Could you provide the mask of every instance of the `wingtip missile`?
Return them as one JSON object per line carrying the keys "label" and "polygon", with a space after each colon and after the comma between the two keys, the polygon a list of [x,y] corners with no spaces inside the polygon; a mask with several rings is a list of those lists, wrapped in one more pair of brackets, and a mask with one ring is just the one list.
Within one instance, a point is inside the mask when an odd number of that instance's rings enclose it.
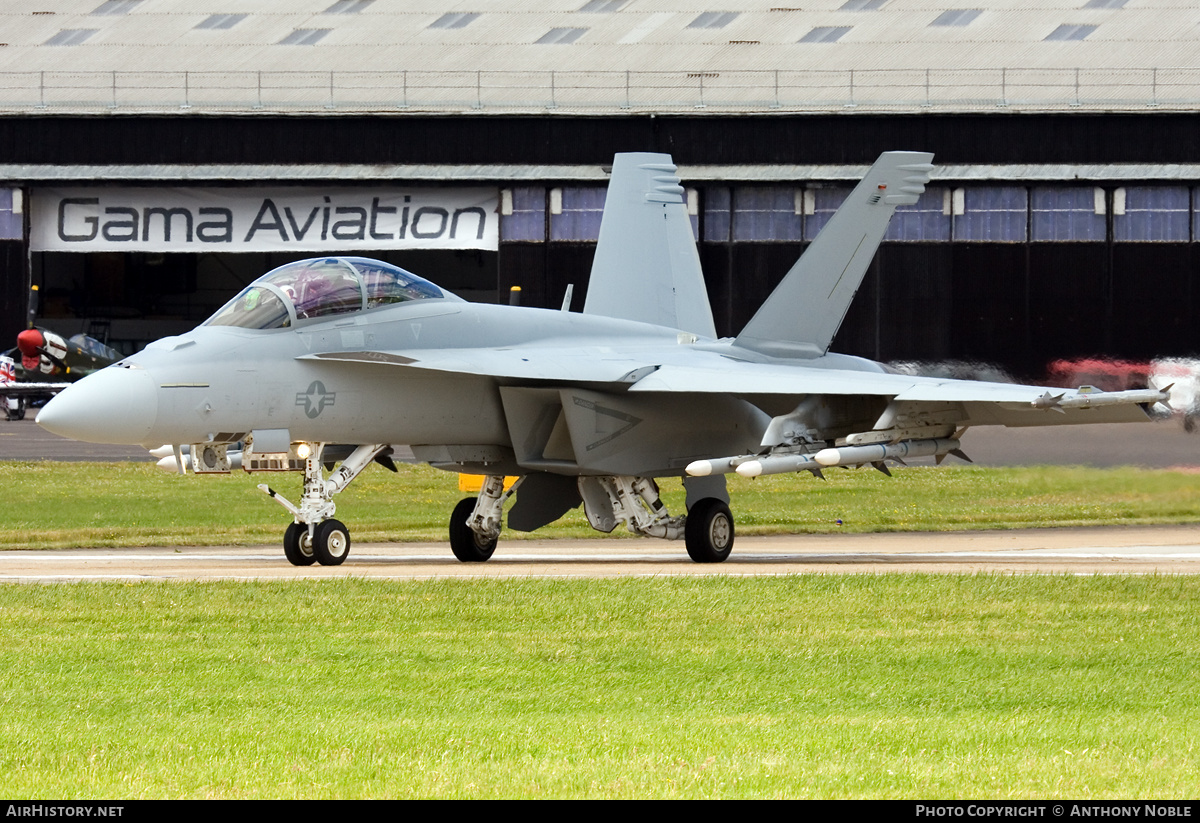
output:
{"label": "wingtip missile", "polygon": [[1162,390],[1151,388],[1108,392],[1096,391],[1081,391],[1070,396],[1065,393],[1054,395],[1047,392],[1030,404],[1035,408],[1052,410],[1065,414],[1067,410],[1097,408],[1111,406],[1160,403],[1168,400],[1170,395],[1167,389]]}
{"label": "wingtip missile", "polygon": [[1065,414],[1061,404],[1066,393],[1053,395],[1048,391],[1041,396],[1030,403],[1036,409],[1051,410]]}
{"label": "wingtip missile", "polygon": [[1174,407],[1170,404],[1170,398],[1171,390],[1176,383],[1172,383],[1160,389],[1151,384],[1150,388],[1153,390],[1157,390],[1161,396],[1156,402],[1161,404],[1169,410],[1174,411]]}

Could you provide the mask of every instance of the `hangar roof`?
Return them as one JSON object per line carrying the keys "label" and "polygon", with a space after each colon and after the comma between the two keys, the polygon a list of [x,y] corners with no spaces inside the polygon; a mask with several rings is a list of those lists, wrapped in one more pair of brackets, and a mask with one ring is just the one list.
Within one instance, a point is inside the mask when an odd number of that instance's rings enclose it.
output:
{"label": "hangar roof", "polygon": [[196,0],[37,0],[0,10],[0,112],[197,112],[234,111],[558,113],[788,111],[956,111],[1095,109],[1112,111],[1200,109],[1200,6],[1186,0],[584,0]]}

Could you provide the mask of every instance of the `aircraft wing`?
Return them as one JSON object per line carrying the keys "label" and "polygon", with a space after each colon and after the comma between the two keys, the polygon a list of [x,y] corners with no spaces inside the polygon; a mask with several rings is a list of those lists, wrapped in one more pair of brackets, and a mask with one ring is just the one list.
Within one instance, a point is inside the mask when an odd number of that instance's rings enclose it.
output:
{"label": "aircraft wing", "polygon": [[912,410],[954,407],[963,425],[1035,426],[1056,424],[1147,421],[1145,407],[1167,399],[1166,393],[1153,390],[1083,393],[1073,389],[949,379],[801,365],[736,361],[711,352],[696,352],[663,362],[661,351],[656,363],[650,351],[617,351],[600,346],[579,348],[525,347],[510,349],[467,348],[418,351],[353,351],[316,353],[303,356],[303,360],[360,364],[491,377],[515,382],[542,381],[559,384],[610,384],[636,393],[810,396],[814,395],[871,396],[888,398]]}
{"label": "aircraft wing", "polygon": [[1144,407],[1168,400],[1169,393],[1152,389],[1117,392],[1086,393],[1073,389],[912,376],[898,374],[773,364],[732,362],[723,368],[666,364],[630,386],[630,392],[703,393],[717,392],[738,395],[852,395],[886,397],[915,411],[923,407],[959,407],[962,425],[1038,426],[1055,424],[1146,421],[1149,417]]}

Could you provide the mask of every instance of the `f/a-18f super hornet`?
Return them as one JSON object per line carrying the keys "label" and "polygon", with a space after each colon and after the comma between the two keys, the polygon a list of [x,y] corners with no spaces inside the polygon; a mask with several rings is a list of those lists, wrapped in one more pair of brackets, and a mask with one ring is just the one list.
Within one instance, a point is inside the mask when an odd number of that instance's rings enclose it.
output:
{"label": "f/a-18f super hornet", "polygon": [[[1166,390],[1095,392],[899,375],[874,362],[827,351],[897,206],[915,203],[929,179],[931,154],[892,151],[882,155],[744,329],[733,339],[717,339],[680,181],[668,154],[621,154],[615,160],[583,313],[470,303],[400,268],[365,258],[322,258],[286,264],[255,281],[194,332],[162,340],[65,390],[39,413],[38,422],[52,432],[92,442],[175,446],[177,464],[183,466],[182,444],[196,473],[230,471],[231,444],[243,441],[242,469],[303,472],[303,492],[296,505],[262,484],[294,519],[283,537],[285,554],[293,564],[340,564],[350,551],[349,529],[335,518],[335,497],[373,460],[388,464],[395,450],[438,468],[487,476],[478,497],[461,500],[449,519],[450,545],[460,561],[487,561],[495,548],[510,497],[507,525],[522,532],[537,529],[582,503],[591,526],[607,533],[623,522],[633,533],[683,541],[694,561],[719,563],[728,557],[735,537],[724,474],[758,475],[888,463],[919,455],[960,455],[960,435],[969,426],[1145,421],[1150,405],[1168,400]],[[688,513],[672,517],[660,499],[655,477],[682,476]],[[505,475],[521,478],[506,491]]]}

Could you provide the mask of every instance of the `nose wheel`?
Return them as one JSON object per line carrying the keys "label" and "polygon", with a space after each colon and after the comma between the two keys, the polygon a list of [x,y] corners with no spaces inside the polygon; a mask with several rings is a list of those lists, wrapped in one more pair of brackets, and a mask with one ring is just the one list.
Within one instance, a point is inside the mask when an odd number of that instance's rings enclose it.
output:
{"label": "nose wheel", "polygon": [[314,530],[313,543],[313,552],[320,565],[333,566],[342,564],[349,555],[350,547],[350,538],[348,528],[341,522],[335,519],[328,519],[318,524]]}
{"label": "nose wheel", "polygon": [[296,523],[289,525],[284,536],[284,555],[293,566],[309,566],[316,563],[327,566],[341,565],[348,557],[351,543],[348,528],[337,519],[328,519],[316,525],[311,534],[307,525]]}
{"label": "nose wheel", "polygon": [[299,566],[310,566],[317,560],[312,548],[312,541],[307,526],[299,523],[292,523],[286,529],[283,540],[285,556],[292,565]]}

